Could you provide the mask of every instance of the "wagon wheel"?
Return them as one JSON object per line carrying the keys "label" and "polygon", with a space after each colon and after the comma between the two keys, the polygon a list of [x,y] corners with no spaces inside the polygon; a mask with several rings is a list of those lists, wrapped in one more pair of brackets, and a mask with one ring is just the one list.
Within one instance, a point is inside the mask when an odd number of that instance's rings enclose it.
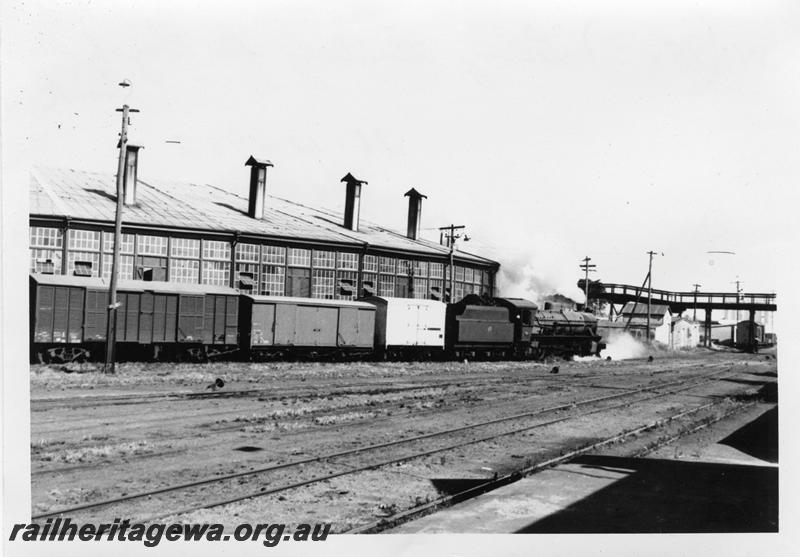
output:
{"label": "wagon wheel", "polygon": [[207,355],[203,347],[193,347],[186,349],[185,354],[188,361],[197,362],[202,362],[207,360]]}
{"label": "wagon wheel", "polygon": [[77,347],[60,347],[56,348],[53,348],[46,350],[49,357],[49,361],[53,363],[68,363],[85,359],[86,353],[84,349]]}

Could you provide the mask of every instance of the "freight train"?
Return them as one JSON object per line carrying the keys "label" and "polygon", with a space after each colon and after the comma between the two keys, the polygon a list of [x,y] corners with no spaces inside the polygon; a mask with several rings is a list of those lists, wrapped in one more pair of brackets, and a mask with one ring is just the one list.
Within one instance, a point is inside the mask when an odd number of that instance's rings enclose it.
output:
{"label": "freight train", "polygon": [[[535,303],[519,298],[491,298],[472,294],[453,304],[430,300],[370,296],[354,301],[253,295],[222,286],[146,281],[120,281],[118,287],[115,335],[118,360],[140,360],[201,361],[221,357],[255,361],[302,359],[539,359],[551,355],[564,357],[598,354],[603,347],[597,332],[597,319],[591,314],[553,308],[540,310]],[[100,278],[37,274],[30,276],[31,359],[35,362],[67,362],[101,358],[104,354],[108,311],[108,284]]]}

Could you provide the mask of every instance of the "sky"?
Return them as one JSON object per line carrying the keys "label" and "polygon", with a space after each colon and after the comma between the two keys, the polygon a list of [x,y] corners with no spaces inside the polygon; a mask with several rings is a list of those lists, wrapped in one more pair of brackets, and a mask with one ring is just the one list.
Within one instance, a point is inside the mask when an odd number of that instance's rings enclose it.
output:
{"label": "sky", "polygon": [[[470,239],[459,248],[500,261],[502,293],[535,297],[558,291],[579,300],[580,260],[587,255],[598,268],[592,279],[640,285],[647,271],[649,250],[653,250],[653,288],[734,292],[737,278],[746,292],[776,291],[782,261],[793,253],[797,193],[800,108],[800,6],[795,2],[672,2],[260,2],[173,2],[6,1],[2,13],[2,100],[5,188],[28,188],[16,175],[34,164],[115,173],[120,115],[114,110],[125,103],[141,111],[131,117],[131,141],[143,145],[139,177],[206,182],[246,195],[249,173],[243,162],[252,154],[274,162],[267,184],[270,194],[313,205],[341,210],[347,171],[364,180],[361,217],[404,232],[407,206],[403,193],[413,186],[428,197],[423,208],[423,236],[437,241],[439,225],[464,224]],[[132,87],[117,87],[126,78]]]}
{"label": "sky", "polygon": [[[579,301],[580,260],[590,255],[602,281],[641,284],[653,249],[653,286],[659,289],[733,291],[737,276],[746,292],[778,292],[781,309],[775,316],[781,338],[796,338],[800,260],[797,256],[800,169],[800,5],[796,0],[632,0],[354,1],[0,0],[0,135],[2,227],[0,349],[5,393],[3,443],[16,457],[27,455],[29,425],[27,355],[28,331],[18,320],[26,312],[27,260],[28,171],[35,164],[115,174],[120,107],[124,102],[142,111],[132,117],[131,138],[142,146],[139,177],[205,182],[246,194],[249,173],[244,163],[250,155],[272,159],[269,193],[311,205],[342,209],[347,171],[364,180],[362,218],[405,231],[406,201],[402,194],[412,186],[428,196],[423,209],[424,236],[437,240],[439,225],[464,224],[471,240],[460,247],[501,262],[501,293],[534,297],[558,291]],[[18,458],[3,468],[20,481],[4,481],[6,517],[12,501],[22,519],[30,508],[29,458]],[[799,456],[791,427],[794,404],[782,409],[781,484],[788,487]],[[703,539],[708,554],[764,553],[763,536]],[[450,555],[463,547],[497,549],[495,538],[464,537],[460,546],[449,536],[425,541]],[[503,538],[501,547],[552,555],[581,540],[557,537],[557,552],[543,550],[541,539]],[[797,498],[781,497],[782,537],[790,530],[786,517],[798,517]],[[781,343],[781,364],[800,362],[800,343]],[[631,540],[605,537],[582,543],[621,544],[613,554],[629,551]],[[797,373],[781,376],[783,394],[797,392]],[[674,539],[666,543],[647,543],[647,552],[674,553]],[[387,555],[385,538],[362,539]],[[694,537],[684,553],[698,552]],[[133,84],[125,90],[116,85],[125,78]]]}

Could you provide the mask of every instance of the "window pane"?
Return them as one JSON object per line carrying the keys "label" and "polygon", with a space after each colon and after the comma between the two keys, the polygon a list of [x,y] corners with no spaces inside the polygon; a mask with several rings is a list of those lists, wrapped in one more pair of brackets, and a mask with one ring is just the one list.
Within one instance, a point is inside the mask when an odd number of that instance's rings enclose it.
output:
{"label": "window pane", "polygon": [[69,238],[68,248],[71,249],[85,251],[100,251],[100,231],[70,229],[68,238]]}
{"label": "window pane", "polygon": [[199,259],[200,255],[200,240],[196,239],[180,238],[171,238],[171,256],[176,257]]}
{"label": "window pane", "polygon": [[431,262],[429,265],[429,276],[432,278],[443,278],[443,264],[441,263]]}
{"label": "window pane", "polygon": [[416,278],[416,276],[413,280],[413,297],[417,299],[427,299],[431,296],[428,290],[428,280],[424,278]]}
{"label": "window pane", "polygon": [[285,291],[285,268],[281,265],[263,265],[263,270],[259,292],[263,295],[279,296],[283,296]]}
{"label": "window pane", "polygon": [[31,272],[52,272],[54,274],[60,275],[62,271],[62,253],[61,249],[37,249],[31,248],[31,264],[30,268]]}
{"label": "window pane", "polygon": [[363,273],[362,275],[361,294],[365,296],[372,296],[377,295],[377,274],[369,273]]}
{"label": "window pane", "polygon": [[288,265],[298,267],[309,267],[311,262],[311,250],[307,249],[293,248],[288,248]]}
{"label": "window pane", "polygon": [[324,299],[333,299],[334,296],[335,272],[331,270],[319,270],[315,269],[313,272],[312,293],[312,297]]}
{"label": "window pane", "polygon": [[99,263],[99,253],[89,252],[68,251],[67,274],[70,275],[74,275],[75,267],[76,262],[87,262],[91,264],[91,276],[95,277],[99,277],[100,272]]}
{"label": "window pane", "polygon": [[199,260],[179,259],[171,259],[169,276],[170,282],[189,283],[199,283]]}
{"label": "window pane", "polygon": [[352,253],[340,252],[338,255],[338,268],[344,270],[358,270],[358,254]]}
{"label": "window pane", "polygon": [[[118,274],[118,278],[121,280],[132,280],[134,277],[134,259],[132,255],[122,255],[121,253]],[[110,255],[104,255],[103,262],[103,278],[106,280],[110,280],[113,262],[113,256],[109,254]]]}
{"label": "window pane", "polygon": [[385,275],[381,274],[379,278],[378,296],[392,297],[394,296],[395,284],[395,275]]}
{"label": "window pane", "polygon": [[[125,234],[121,234],[120,253],[129,254],[134,254],[134,240],[135,236],[132,234]],[[114,243],[114,232],[107,232],[103,232],[103,251],[109,253],[113,253]]]}
{"label": "window pane", "polygon": [[139,235],[137,238],[137,247],[139,255],[156,255],[167,256],[167,237],[153,236]]}
{"label": "window pane", "polygon": [[286,259],[286,248],[277,246],[268,246],[264,245],[262,251],[262,262],[277,265],[285,265]]}
{"label": "window pane", "polygon": [[376,273],[378,270],[378,258],[373,255],[365,255],[363,259],[363,271],[366,272]]}
{"label": "window pane", "polygon": [[326,268],[331,269],[335,268],[335,261],[336,253],[332,251],[314,250],[313,253],[313,268]]}
{"label": "window pane", "polygon": [[56,228],[34,227],[30,227],[30,247],[40,247],[61,248],[63,245],[63,230]]}
{"label": "window pane", "polygon": [[455,292],[453,302],[457,302],[461,300],[464,296],[464,283],[460,282],[455,282],[454,286]]}
{"label": "window pane", "polygon": [[337,276],[337,281],[335,295],[335,299],[341,299],[350,300],[355,298],[357,293],[357,272],[353,271],[338,271]]}
{"label": "window pane", "polygon": [[[236,263],[235,268],[236,273],[234,286],[237,290],[256,294],[259,293],[259,285],[260,265],[257,263]],[[240,288],[243,277],[250,277],[249,281],[253,284],[251,288]]]}
{"label": "window pane", "polygon": [[214,261],[203,261],[202,274],[202,283],[205,284],[225,286],[229,286],[230,276],[230,262]]}
{"label": "window pane", "polygon": [[239,243],[236,245],[235,256],[237,262],[247,262],[258,263],[260,255],[260,246],[255,244]]}
{"label": "window pane", "polygon": [[439,280],[431,279],[429,282],[429,298],[440,301],[443,300],[443,281]]}
{"label": "window pane", "polygon": [[380,268],[379,269],[381,273],[395,274],[395,259],[390,257],[379,257],[379,264]]}
{"label": "window pane", "polygon": [[414,272],[414,277],[428,277],[428,261],[420,261],[418,260],[413,262]]}
{"label": "window pane", "polygon": [[[203,260],[229,261],[231,257],[231,246],[229,242],[221,241],[203,240]],[[216,283],[208,283],[212,285]]]}

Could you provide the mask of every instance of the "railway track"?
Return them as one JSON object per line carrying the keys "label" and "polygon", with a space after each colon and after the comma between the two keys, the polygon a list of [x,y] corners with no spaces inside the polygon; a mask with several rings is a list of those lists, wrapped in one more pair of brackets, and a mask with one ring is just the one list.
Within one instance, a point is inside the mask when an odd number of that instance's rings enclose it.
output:
{"label": "railway track", "polygon": [[[514,385],[528,386],[532,381],[543,383],[564,383],[564,376],[538,375],[523,375],[524,371],[501,375],[491,373],[474,376],[455,375],[451,378],[431,380],[417,379],[407,385],[398,385],[397,380],[387,381],[385,386],[373,381],[353,384],[306,387],[244,389],[215,392],[199,392],[195,391],[114,395],[83,395],[72,397],[56,397],[31,399],[31,413],[45,412],[55,408],[67,407],[72,409],[83,408],[91,409],[105,405],[110,406],[134,404],[153,404],[207,400],[221,400],[235,398],[253,398],[261,402],[278,402],[287,398],[310,399],[352,395],[368,396],[377,394],[398,393],[429,388],[447,388],[456,385],[462,387],[466,384],[488,385],[497,384],[507,388]],[[569,373],[571,380],[582,380],[602,378],[618,378],[625,373],[595,373],[591,374]],[[141,409],[129,413],[115,412],[114,417],[120,419],[134,417],[141,423]],[[40,419],[34,422],[35,427],[55,423],[63,423],[61,419],[44,420]],[[651,374],[680,373],[681,369],[654,370]],[[69,425],[71,430],[83,427],[72,420]],[[45,430],[40,433],[50,432]]]}
{"label": "railway track", "polygon": [[[716,403],[708,403],[701,406],[673,414],[665,418],[659,419],[642,426],[613,435],[558,456],[535,464],[502,476],[496,477],[454,494],[441,497],[424,505],[403,511],[389,518],[385,518],[341,532],[347,534],[371,534],[383,532],[415,519],[432,513],[438,510],[473,498],[545,469],[567,462],[577,457],[663,426],[713,407]],[[684,436],[701,430],[745,410],[754,403],[749,403],[738,407],[715,418],[705,420],[700,424],[634,454],[634,458],[643,456]]]}
{"label": "railway track", "polygon": [[[278,420],[287,420],[308,423],[316,428],[324,427],[339,428],[342,424],[323,425],[312,423],[316,417],[343,414],[361,409],[373,411],[377,408],[378,416],[369,419],[375,425],[397,419],[398,413],[412,411],[415,418],[439,414],[442,410],[438,404],[429,409],[414,409],[413,404],[438,399],[445,400],[444,406],[459,405],[463,407],[473,407],[483,412],[491,412],[502,408],[509,403],[522,406],[541,398],[541,383],[529,384],[530,380],[526,377],[524,381],[516,381],[512,389],[504,383],[501,394],[511,390],[514,394],[497,397],[495,393],[489,393],[491,401],[487,403],[481,397],[473,401],[463,398],[484,385],[470,385],[467,392],[437,393],[424,397],[386,402],[356,401],[352,404],[314,409],[297,415],[273,416],[268,413],[260,415],[255,411],[246,419],[238,419],[242,415],[247,416],[247,412],[238,407],[216,412],[205,412],[181,418],[177,426],[172,418],[169,432],[159,431],[158,443],[195,438],[203,445],[213,448],[217,443],[215,435],[252,426],[257,427],[262,423],[271,423]],[[132,462],[143,459],[150,460],[163,456],[172,457],[201,449],[195,441],[190,448],[175,449],[170,443],[163,451],[130,454],[123,463],[110,463],[103,461],[91,464],[56,466],[49,464],[39,468],[33,467],[32,476],[47,477],[74,471],[101,468],[106,469],[110,466],[128,466]],[[152,418],[108,423],[107,427],[114,431],[115,439],[124,440],[126,431],[140,435],[141,429],[149,424],[163,424],[165,416],[157,416]],[[600,385],[584,383],[582,388],[603,389],[618,391],[629,390],[634,385]],[[81,431],[98,429],[96,418],[90,425],[81,425],[70,420],[69,430],[72,435]],[[203,422],[210,417],[221,417],[234,415],[238,418],[227,423]],[[296,436],[300,437],[307,432],[307,428],[281,432],[281,438]],[[72,450],[85,446],[90,448],[95,441],[90,437],[85,439],[86,443],[68,446]],[[64,429],[36,430],[37,437],[60,432]],[[646,386],[650,378],[637,382],[637,387]],[[520,390],[520,384],[535,394],[528,395]],[[414,392],[403,387],[392,392]],[[352,427],[360,427],[364,421],[356,421]],[[556,383],[548,381],[550,388]],[[298,440],[297,446],[305,445]],[[107,438],[101,441],[107,443]]]}
{"label": "railway track", "polygon": [[[680,393],[719,379],[720,375],[731,371],[732,366],[686,380],[666,381],[599,397],[588,398],[562,405],[538,409],[523,413],[378,444],[363,446],[241,472],[204,478],[193,481],[40,513],[33,517],[38,520],[58,516],[78,516],[104,508],[104,513],[114,512],[114,516],[143,516],[150,520],[216,507],[314,484],[342,476],[357,473],[497,439],[600,413],[616,410],[635,404]],[[208,488],[213,486],[233,495],[215,498]],[[529,421],[553,413],[567,414],[548,420]],[[358,455],[360,461],[354,465],[339,461]],[[497,431],[496,427],[504,424],[511,427]],[[581,412],[576,409],[597,406]],[[162,510],[153,515],[154,506]],[[153,497],[168,495],[157,501]],[[454,440],[460,434],[466,438]],[[264,485],[277,485],[268,489]],[[403,446],[407,452],[398,451]]]}
{"label": "railway track", "polygon": [[[418,375],[408,379],[389,376],[383,378],[343,384],[339,382],[315,379],[313,384],[304,385],[302,380],[280,378],[288,382],[294,381],[298,384],[287,387],[262,387],[250,389],[222,390],[217,391],[191,390],[168,392],[151,391],[146,393],[124,394],[85,394],[73,396],[30,398],[31,412],[45,411],[53,407],[71,407],[78,408],[82,406],[144,404],[168,401],[261,397],[265,400],[278,400],[288,396],[301,397],[328,396],[332,394],[360,394],[371,391],[379,392],[392,389],[398,390],[450,385],[454,382],[476,382],[484,380],[501,383],[512,381],[530,381],[531,375],[520,376],[528,371],[539,374],[532,376],[538,381],[561,381],[559,377],[551,377],[544,373],[552,366],[530,361],[526,366],[515,366],[511,372],[495,371],[466,375],[454,371],[447,379],[435,378],[429,379]],[[578,366],[568,371],[571,378],[592,379],[625,375],[625,366],[619,367],[615,365],[609,373],[583,373]],[[692,365],[686,364],[677,369],[672,363],[666,369],[653,369],[652,374],[676,373]],[[412,383],[406,386],[397,386],[398,381]],[[625,360],[625,364],[635,363],[639,360]],[[226,375],[220,370],[219,375]],[[565,366],[571,365],[566,361]]]}
{"label": "railway track", "polygon": [[[31,472],[32,477],[41,477],[52,476],[79,470],[102,469],[106,470],[116,464],[105,462],[99,462],[94,464],[69,465],[58,467],[49,466],[39,469],[33,468]],[[520,393],[493,399],[492,403],[480,405],[480,411],[492,411],[506,406],[511,402],[518,405],[541,398],[541,393],[520,399]],[[189,453],[189,448],[183,449],[169,449],[152,453],[135,454],[127,456],[126,461],[119,465],[128,465],[132,462]],[[369,419],[371,424],[377,425],[397,419],[397,411],[402,409],[403,405],[409,406],[409,401],[388,404],[381,404],[380,411],[389,415]],[[225,425],[214,426],[195,434],[197,438],[202,438],[208,434],[218,434],[239,429],[248,425],[248,422],[236,422]],[[144,423],[162,423],[164,418],[160,417],[152,420],[144,420],[122,427],[118,425],[113,426],[116,435],[125,430],[136,431]],[[289,418],[310,421],[319,416],[335,414],[331,408],[324,408]],[[435,416],[443,411],[438,406],[429,409],[413,410],[415,417]],[[168,435],[160,433],[159,442],[188,438],[186,432],[181,430]],[[358,409],[371,408],[367,403],[334,409],[340,413],[351,412]],[[303,429],[295,431],[281,431],[282,438],[304,435],[308,430]],[[630,387],[595,385],[585,385],[590,388],[617,390],[629,390]],[[208,414],[198,417],[201,419],[210,415],[228,415],[242,412],[239,410],[229,410]],[[72,432],[96,428],[96,424],[89,426],[69,427]],[[205,445],[216,445],[215,437],[205,438]],[[315,424],[315,427],[328,427],[334,430],[342,424],[333,424],[329,426]],[[353,427],[361,426],[363,422],[354,422]],[[197,450],[196,444],[191,450]],[[40,436],[47,432],[39,432]],[[91,438],[87,441],[92,442]]]}

